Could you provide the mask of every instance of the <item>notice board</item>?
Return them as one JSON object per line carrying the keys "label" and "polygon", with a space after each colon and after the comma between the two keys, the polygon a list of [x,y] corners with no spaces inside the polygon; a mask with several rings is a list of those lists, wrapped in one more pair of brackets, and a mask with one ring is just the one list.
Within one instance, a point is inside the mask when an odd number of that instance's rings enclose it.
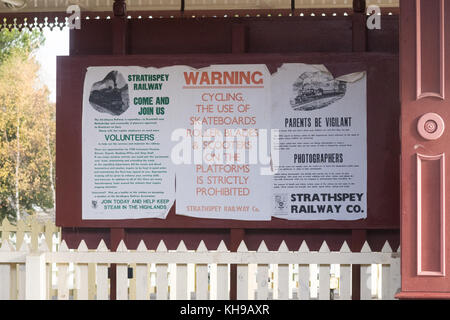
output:
{"label": "notice board", "polygon": [[[396,218],[387,214],[384,208],[392,206],[388,198],[380,202],[379,195],[389,189],[390,179],[383,174],[383,149],[389,149],[389,143],[385,137],[391,133],[379,131],[384,125],[389,126],[384,119],[393,97],[376,95],[377,90],[385,90],[381,80],[384,76],[381,66],[392,67],[397,63],[396,58],[390,55],[352,54],[296,54],[290,55],[247,54],[239,55],[127,56],[123,57],[95,56],[61,57],[58,61],[57,145],[57,224],[64,227],[127,228],[245,228],[249,229],[348,228],[393,228]],[[83,219],[83,182],[83,124],[83,91],[89,97],[95,83],[100,87],[113,78],[118,79],[112,72],[122,68],[122,79],[116,84],[112,81],[112,88],[123,89],[122,80],[128,80],[130,75],[143,72],[124,72],[128,68],[171,68],[182,65],[188,70],[200,70],[213,66],[248,66],[260,70],[263,65],[268,75],[257,75],[256,80],[265,77],[272,82],[282,64],[301,65],[323,65],[334,78],[318,87],[314,77],[324,77],[323,70],[310,70],[306,80],[300,79],[301,73],[295,76],[290,90],[303,84],[304,92],[290,97],[292,104],[291,109],[295,107],[323,112],[338,101],[321,107],[320,101],[345,99],[342,90],[347,90],[350,85],[340,77],[364,71],[364,87],[354,91],[361,93],[366,90],[367,111],[362,120],[356,120],[347,115],[332,117],[290,117],[293,126],[308,126],[315,127],[316,118],[323,118],[323,126],[342,127],[351,125],[351,121],[365,121],[366,135],[361,136],[366,140],[367,151],[363,150],[360,154],[367,155],[367,170],[367,176],[361,176],[368,188],[362,192],[339,192],[331,199],[357,202],[367,197],[359,206],[359,219],[339,221],[331,219],[318,220],[277,217],[274,211],[283,209],[283,202],[295,201],[294,197],[288,197],[271,192],[260,197],[261,202],[266,201],[270,212],[258,212],[267,217],[251,221],[244,219],[221,219],[221,215],[211,218],[204,216],[200,217],[195,214],[177,214],[177,198],[171,204],[170,197],[166,197],[170,206],[164,217],[142,217],[130,219],[99,219],[93,215],[90,219]],[[307,155],[297,152],[295,160],[328,163],[342,163],[342,153],[337,152],[331,153],[321,152],[318,160],[316,155]],[[339,204],[331,204],[325,208],[312,207],[318,196],[323,197],[320,192],[312,192],[305,201],[313,202],[301,208],[296,204],[298,210],[335,210]],[[96,68],[105,68],[104,73],[96,78],[85,88],[86,73]],[[174,186],[175,193],[195,191],[194,182],[188,185],[176,180]],[[143,84],[159,83],[163,81],[139,81],[136,77],[126,85],[143,90]],[[152,132],[139,132],[130,139],[152,139]],[[150,105],[139,107],[139,112],[150,112]],[[120,139],[120,133],[110,133],[110,138]],[[179,112],[177,119],[187,120],[183,114]],[[323,99],[313,100],[316,94],[323,95]],[[104,116],[109,113],[91,109]],[[321,141],[325,143],[346,143],[337,141]],[[91,200],[86,205],[92,207],[96,205]],[[159,108],[164,107],[164,101],[160,100]],[[193,100],[197,99],[199,95],[193,94]],[[337,199],[345,194],[346,199]],[[275,106],[269,105],[268,111]],[[128,106],[120,105],[118,109]],[[162,93],[161,97],[169,96]]]}

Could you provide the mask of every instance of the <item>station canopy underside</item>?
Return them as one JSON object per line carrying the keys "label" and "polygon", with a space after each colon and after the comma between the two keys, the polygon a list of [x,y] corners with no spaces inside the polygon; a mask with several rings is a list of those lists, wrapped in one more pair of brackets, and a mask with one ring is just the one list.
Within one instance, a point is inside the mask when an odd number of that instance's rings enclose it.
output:
{"label": "station canopy underside", "polygon": [[[296,0],[293,2],[290,0],[183,0],[126,0],[127,11],[178,11],[183,10],[187,11],[212,10],[248,10],[252,9],[267,10],[315,9],[351,9],[353,4],[353,0]],[[68,7],[73,4],[79,5],[81,10],[87,12],[103,12],[112,11],[114,0],[0,0],[0,13],[30,13],[53,12],[65,12]],[[399,0],[366,0],[367,6],[376,5],[383,7],[395,8],[399,6]]]}

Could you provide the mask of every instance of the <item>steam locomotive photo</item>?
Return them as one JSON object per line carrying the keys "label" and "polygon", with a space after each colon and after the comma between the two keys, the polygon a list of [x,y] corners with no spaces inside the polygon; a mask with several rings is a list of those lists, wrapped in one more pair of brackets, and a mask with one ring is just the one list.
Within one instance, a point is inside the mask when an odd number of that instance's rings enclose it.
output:
{"label": "steam locomotive photo", "polygon": [[92,107],[97,111],[114,115],[120,115],[128,109],[129,103],[128,84],[125,82],[124,77],[117,71],[115,70],[108,73],[106,77],[101,81],[94,83],[90,92],[89,101]]}
{"label": "steam locomotive photo", "polygon": [[346,92],[347,86],[346,82],[334,79],[332,75],[326,72],[320,71],[315,72],[306,72],[299,76],[295,83],[293,85],[293,89],[296,97],[290,101],[291,105],[294,110],[309,111],[323,108],[342,98]]}

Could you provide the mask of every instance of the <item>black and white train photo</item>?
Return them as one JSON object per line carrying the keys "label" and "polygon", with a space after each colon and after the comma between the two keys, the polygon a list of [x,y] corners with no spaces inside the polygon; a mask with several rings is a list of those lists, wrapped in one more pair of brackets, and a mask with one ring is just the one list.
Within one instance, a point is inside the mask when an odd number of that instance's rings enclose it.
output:
{"label": "black and white train photo", "polygon": [[93,84],[90,92],[89,101],[91,106],[96,110],[100,112],[118,116],[125,112],[129,107],[129,98],[128,85],[120,72],[114,70],[109,72],[104,79]]}

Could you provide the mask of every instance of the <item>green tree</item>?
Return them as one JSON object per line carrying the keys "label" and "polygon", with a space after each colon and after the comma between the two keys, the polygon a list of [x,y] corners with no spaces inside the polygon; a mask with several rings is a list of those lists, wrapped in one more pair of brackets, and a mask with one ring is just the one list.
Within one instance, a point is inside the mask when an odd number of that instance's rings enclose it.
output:
{"label": "green tree", "polygon": [[49,92],[47,88],[40,83],[38,75],[39,65],[33,57],[33,52],[44,42],[42,34],[38,31],[22,31],[1,29],[0,34],[0,198],[0,218],[7,217],[12,220],[19,218],[25,213],[30,214],[39,208],[44,210],[53,208],[55,199],[54,185],[55,137],[55,106],[48,101]]}

